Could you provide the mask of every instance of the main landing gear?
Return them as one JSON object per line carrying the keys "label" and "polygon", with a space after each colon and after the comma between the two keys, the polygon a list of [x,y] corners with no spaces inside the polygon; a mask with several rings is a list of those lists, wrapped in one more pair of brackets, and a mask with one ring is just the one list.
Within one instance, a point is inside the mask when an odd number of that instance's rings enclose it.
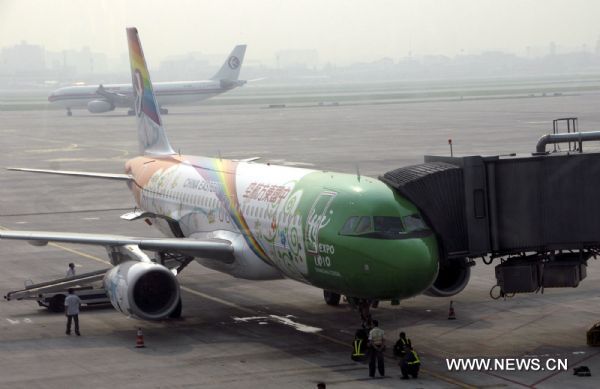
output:
{"label": "main landing gear", "polygon": [[325,302],[329,305],[332,306],[338,306],[341,298],[341,295],[331,291],[325,290],[323,290],[323,294]]}
{"label": "main landing gear", "polygon": [[67,108],[67,116],[70,116],[68,117],[72,116],[72,112],[70,108]]}
{"label": "main landing gear", "polygon": [[160,107],[159,110],[160,114],[163,115],[167,115],[169,113],[168,109]]}

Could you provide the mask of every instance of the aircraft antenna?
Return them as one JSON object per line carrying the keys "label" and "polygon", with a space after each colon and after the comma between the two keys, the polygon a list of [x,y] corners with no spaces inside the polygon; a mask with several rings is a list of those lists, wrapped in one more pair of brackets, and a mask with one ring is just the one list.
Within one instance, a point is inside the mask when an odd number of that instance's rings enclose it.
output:
{"label": "aircraft antenna", "polygon": [[356,164],[356,173],[358,182],[360,182],[360,178],[361,179],[359,166],[360,165]]}

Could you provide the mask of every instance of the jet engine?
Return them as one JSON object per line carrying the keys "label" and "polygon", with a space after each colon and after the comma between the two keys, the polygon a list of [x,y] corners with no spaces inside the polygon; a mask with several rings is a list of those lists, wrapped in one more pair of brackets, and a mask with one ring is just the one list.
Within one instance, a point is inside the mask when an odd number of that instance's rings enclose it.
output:
{"label": "jet engine", "polygon": [[423,293],[433,297],[447,297],[455,295],[461,292],[465,288],[469,281],[470,277],[470,267],[471,265],[465,257],[461,259],[455,259],[447,260],[445,264],[440,263],[438,274],[436,279],[430,288]]}
{"label": "jet engine", "polygon": [[88,101],[87,107],[88,111],[92,113],[102,113],[114,110],[115,106],[111,103],[107,101],[103,100],[93,100],[89,102]]}
{"label": "jet engine", "polygon": [[104,287],[113,306],[119,311],[127,315],[132,315],[145,320],[157,320],[167,317],[178,305],[180,297],[180,290],[178,282],[174,274],[167,268],[159,264],[148,262],[127,261],[113,268],[106,273],[103,281]]}

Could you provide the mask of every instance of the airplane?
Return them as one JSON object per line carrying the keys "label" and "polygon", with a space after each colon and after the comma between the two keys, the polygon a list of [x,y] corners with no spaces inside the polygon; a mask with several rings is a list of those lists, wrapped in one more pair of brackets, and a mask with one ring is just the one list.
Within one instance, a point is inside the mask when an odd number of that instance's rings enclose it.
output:
{"label": "airplane", "polygon": [[[24,240],[38,246],[56,242],[105,246],[113,267],[103,276],[103,283],[113,307],[124,314],[146,320],[162,319],[181,309],[180,288],[177,276],[189,262],[195,261],[206,267],[243,279],[262,280],[288,278],[322,289],[325,301],[328,305],[339,305],[341,294],[362,301],[404,299],[424,293],[434,296],[448,296],[460,292],[467,283],[449,283],[456,271],[446,271],[440,264],[436,237],[414,205],[380,180],[364,176],[261,163],[254,158],[239,160],[182,155],[175,152],[167,137],[136,28],[132,27],[127,30],[140,155],[126,162],[125,172],[119,174],[20,168],[8,168],[14,170],[121,181],[127,184],[136,202],[136,209],[120,217],[129,221],[143,220],[159,229],[167,237],[161,238],[132,237],[107,234],[6,230],[0,231],[0,239]],[[177,259],[179,266],[165,266],[166,260]],[[439,277],[445,277],[441,287],[435,283]]]}
{"label": "airplane", "polygon": [[[162,82],[153,83],[153,86],[161,114],[168,114],[167,106],[193,103],[207,99],[244,85],[247,81],[238,79],[246,49],[246,45],[238,45],[233,50],[216,74],[210,80],[194,81]],[[128,108],[128,115],[134,115],[133,105],[134,99],[131,84],[101,84],[99,85],[79,85],[60,88],[53,91],[48,97],[48,101],[66,109],[67,116],[72,116],[72,109],[86,109],[91,113],[103,113],[112,111],[116,108]]]}

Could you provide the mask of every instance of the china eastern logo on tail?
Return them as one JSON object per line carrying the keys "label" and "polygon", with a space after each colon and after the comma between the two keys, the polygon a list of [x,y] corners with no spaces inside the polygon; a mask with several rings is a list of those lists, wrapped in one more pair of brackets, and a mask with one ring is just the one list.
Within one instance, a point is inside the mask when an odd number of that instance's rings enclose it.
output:
{"label": "china eastern logo on tail", "polygon": [[231,56],[228,61],[228,63],[229,67],[233,70],[238,68],[240,65],[241,61],[235,56]]}

